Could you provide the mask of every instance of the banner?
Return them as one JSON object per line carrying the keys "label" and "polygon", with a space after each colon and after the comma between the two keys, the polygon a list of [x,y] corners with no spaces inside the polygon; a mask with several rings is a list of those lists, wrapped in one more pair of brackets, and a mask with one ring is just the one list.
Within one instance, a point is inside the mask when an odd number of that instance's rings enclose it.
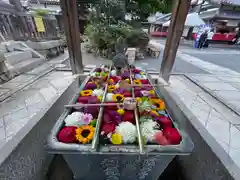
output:
{"label": "banner", "polygon": [[36,26],[38,32],[45,32],[45,27],[44,26],[42,17],[34,17],[34,19]]}

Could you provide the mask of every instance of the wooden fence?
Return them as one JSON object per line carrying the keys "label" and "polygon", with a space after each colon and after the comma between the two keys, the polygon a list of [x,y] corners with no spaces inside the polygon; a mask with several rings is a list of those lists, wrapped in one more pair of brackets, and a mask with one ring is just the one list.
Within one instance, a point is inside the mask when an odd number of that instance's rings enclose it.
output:
{"label": "wooden fence", "polygon": [[40,41],[54,39],[58,39],[59,35],[59,28],[58,23],[55,17],[35,17],[31,15],[25,15],[5,14],[0,12],[0,41],[7,40],[25,40]]}

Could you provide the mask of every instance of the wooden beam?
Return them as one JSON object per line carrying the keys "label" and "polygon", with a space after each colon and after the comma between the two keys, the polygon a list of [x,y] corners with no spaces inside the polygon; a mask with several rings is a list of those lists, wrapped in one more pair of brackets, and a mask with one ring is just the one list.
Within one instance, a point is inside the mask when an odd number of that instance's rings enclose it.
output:
{"label": "wooden beam", "polygon": [[81,45],[80,36],[79,25],[77,9],[77,5],[76,0],[60,0],[60,3],[63,14],[64,23],[64,27],[67,43],[70,61],[70,63],[73,74],[82,74],[83,72],[82,56],[81,51]]}
{"label": "wooden beam", "polygon": [[176,3],[173,9],[170,26],[169,27],[168,34],[166,42],[163,56],[163,60],[161,66],[160,73],[164,80],[168,82],[170,74],[174,64],[178,47],[184,28],[185,21],[187,16],[191,1],[192,0],[176,0],[175,3]]}

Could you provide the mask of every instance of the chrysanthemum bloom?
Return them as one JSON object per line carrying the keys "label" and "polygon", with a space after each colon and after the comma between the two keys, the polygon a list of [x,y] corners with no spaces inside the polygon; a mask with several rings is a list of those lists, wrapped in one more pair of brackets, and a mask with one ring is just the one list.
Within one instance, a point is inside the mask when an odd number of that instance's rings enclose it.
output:
{"label": "chrysanthemum bloom", "polygon": [[123,143],[127,144],[130,143],[134,143],[136,139],[137,133],[136,126],[129,122],[123,122],[121,123],[117,126],[115,131],[116,133],[121,135],[122,137]]}
{"label": "chrysanthemum bloom", "polygon": [[144,122],[140,124],[140,129],[143,137],[145,137],[147,142],[154,142],[154,135],[161,130],[158,129],[158,126],[157,122],[150,120],[148,121]]}
{"label": "chrysanthemum bloom", "polygon": [[84,113],[80,112],[73,112],[72,114],[68,115],[64,121],[65,121],[65,126],[74,126],[78,127],[84,124]]}
{"label": "chrysanthemum bloom", "polygon": [[91,90],[84,90],[80,92],[80,95],[83,96],[91,96],[93,91]]}
{"label": "chrysanthemum bloom", "polygon": [[101,89],[95,89],[94,91],[93,89],[92,95],[97,96],[102,96],[104,93],[105,92]]}
{"label": "chrysanthemum bloom", "polygon": [[76,132],[76,127],[72,126],[68,126],[70,127],[63,127],[60,131],[57,136],[58,141],[65,143],[72,143],[76,142],[76,136],[75,138]]}
{"label": "chrysanthemum bloom", "polygon": [[94,133],[95,129],[95,128],[89,125],[86,125],[82,126],[76,129],[76,140],[81,143],[85,144],[90,142],[93,138]]}

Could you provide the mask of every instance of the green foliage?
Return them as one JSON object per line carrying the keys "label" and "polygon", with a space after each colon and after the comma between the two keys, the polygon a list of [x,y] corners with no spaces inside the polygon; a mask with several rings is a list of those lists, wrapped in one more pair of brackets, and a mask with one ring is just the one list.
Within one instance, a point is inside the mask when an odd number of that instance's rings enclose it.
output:
{"label": "green foliage", "polygon": [[96,48],[97,51],[102,52],[106,52],[106,50],[108,54],[115,54],[115,45],[119,37],[123,37],[126,41],[127,45],[130,47],[137,47],[142,48],[146,46],[149,40],[149,38],[147,34],[140,29],[136,29],[129,25],[123,22],[120,21],[116,24],[109,24],[105,22],[93,23],[88,24],[85,30],[85,33],[88,37],[92,46]]}
{"label": "green foliage", "polygon": [[41,17],[48,15],[49,13],[49,11],[48,10],[36,9],[38,10],[34,10],[36,15],[39,16],[43,16]]}

